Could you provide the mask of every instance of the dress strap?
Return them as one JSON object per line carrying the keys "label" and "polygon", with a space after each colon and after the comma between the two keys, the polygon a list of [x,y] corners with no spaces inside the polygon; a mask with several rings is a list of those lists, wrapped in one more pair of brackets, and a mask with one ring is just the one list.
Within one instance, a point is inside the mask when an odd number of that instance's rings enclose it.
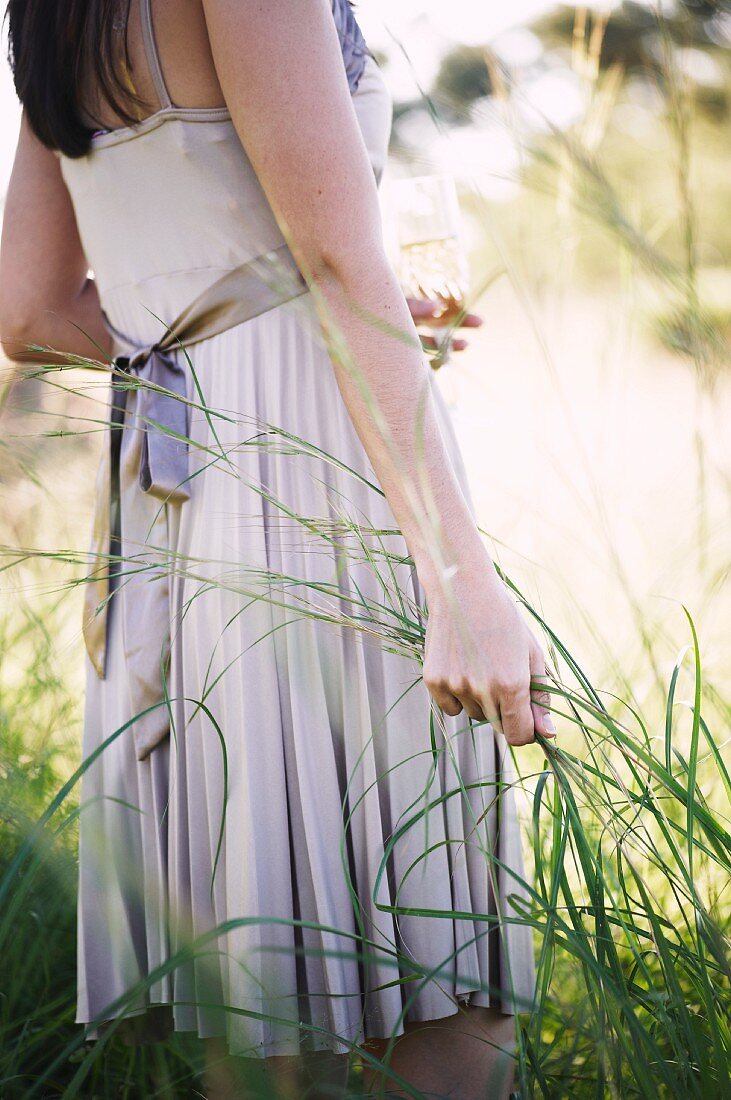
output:
{"label": "dress strap", "polygon": [[163,75],[155,39],[151,8],[151,0],[141,0],[140,8],[141,22],[144,45],[147,61],[161,107],[169,107],[173,106]]}

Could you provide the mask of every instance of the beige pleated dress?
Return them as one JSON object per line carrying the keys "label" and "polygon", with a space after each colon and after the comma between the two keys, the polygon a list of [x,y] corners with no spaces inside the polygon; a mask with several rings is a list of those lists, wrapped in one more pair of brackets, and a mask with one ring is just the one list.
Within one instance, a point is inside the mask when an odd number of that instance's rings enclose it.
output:
{"label": "beige pleated dress", "polygon": [[[424,599],[395,521],[344,405],[309,292],[192,347],[186,368],[191,402],[191,499],[166,509],[170,567],[170,736],[144,760],[137,760],[121,607],[110,605],[106,676],[100,679],[87,657],[83,758],[112,738],[81,779],[77,1019],[95,1039],[104,1021],[124,1017],[124,1027],[152,1040],[171,1028],[227,1038],[231,1053],[258,1057],[295,1053],[302,1045],[344,1053],[367,1037],[402,1033],[404,1021],[451,1016],[461,1001],[501,1007],[507,1013],[529,1007],[535,989],[531,930],[516,921],[515,899],[527,900],[510,754],[489,726],[433,713],[415,652],[412,628]],[[169,321],[224,272],[285,242],[226,109],[179,109],[172,105],[148,35],[162,108],[136,127],[99,133],[88,156],[60,161],[104,309],[112,325],[141,345],[159,339]],[[393,105],[379,66],[370,55],[352,100],[377,179],[386,162]],[[468,499],[469,487],[447,409],[435,384],[434,398],[447,446]]]}

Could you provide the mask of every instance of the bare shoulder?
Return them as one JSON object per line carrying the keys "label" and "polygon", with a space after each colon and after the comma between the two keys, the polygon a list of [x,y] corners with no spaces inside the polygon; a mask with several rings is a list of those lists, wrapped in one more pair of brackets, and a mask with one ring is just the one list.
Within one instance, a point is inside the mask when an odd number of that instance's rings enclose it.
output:
{"label": "bare shoulder", "polygon": [[203,0],[150,0],[153,25],[162,70],[173,103],[182,107],[213,107],[225,105],[223,94],[214,63],[203,4]]}
{"label": "bare shoulder", "polygon": [[330,0],[202,0],[214,63],[225,99],[239,136],[288,241],[307,263],[327,260],[329,265],[359,261],[366,251],[383,247],[376,181],[347,80],[340,41]]}

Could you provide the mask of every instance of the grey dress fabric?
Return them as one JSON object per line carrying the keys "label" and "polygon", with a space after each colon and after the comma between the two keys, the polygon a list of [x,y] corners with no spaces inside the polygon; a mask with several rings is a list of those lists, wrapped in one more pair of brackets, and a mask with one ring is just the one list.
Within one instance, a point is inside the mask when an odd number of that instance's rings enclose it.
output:
{"label": "grey dress fabric", "polygon": [[347,0],[333,0],[332,6],[335,23],[338,31],[347,76],[351,94],[356,90],[365,65],[365,58],[369,53],[367,45],[359,25],[351,3]]}
{"label": "grey dress fabric", "polygon": [[[308,291],[308,285],[287,245],[225,272],[178,316],[169,322],[160,340],[127,356],[115,355],[112,366],[111,418],[107,426],[98,475],[92,532],[92,568],[84,588],[83,632],[87,652],[100,678],[105,675],[109,617],[113,603],[124,602],[119,611],[123,624],[131,703],[138,716],[132,728],[139,760],[143,760],[171,732],[165,697],[170,651],[170,604],[168,531],[164,505],[178,505],[190,499],[188,452],[189,431],[186,371],[177,354]],[[108,330],[117,339],[134,347],[134,341],[104,317]],[[155,546],[157,559],[153,568],[150,546]]]}
{"label": "grey dress fabric", "polygon": [[[343,1053],[366,1037],[402,1033],[404,1021],[451,1016],[460,1000],[514,1011],[531,1003],[534,981],[531,931],[514,917],[527,900],[511,755],[491,727],[433,713],[418,662],[403,641],[404,618],[420,616],[424,597],[395,520],[342,400],[310,291],[177,354],[190,402],[190,496],[183,503],[163,505],[171,651],[168,698],[171,735],[144,760],[137,759],[122,604],[110,607],[106,676],[101,680],[87,655],[83,757],[89,763],[81,782],[77,1015],[92,1039],[119,1018],[131,1037],[155,1039],[169,1028],[225,1037],[232,1053],[257,1057],[297,1052],[301,1044]],[[285,242],[226,109],[179,109],[167,99],[159,111],[134,127],[98,134],[85,158],[59,158],[103,307],[113,325],[143,347],[161,338],[163,327],[223,273]],[[364,54],[352,102],[377,179],[386,163],[393,105],[379,65]],[[448,411],[435,384],[434,399],[446,445],[468,501],[469,486]],[[378,629],[363,629],[363,604]],[[155,557],[159,546],[130,548]]]}

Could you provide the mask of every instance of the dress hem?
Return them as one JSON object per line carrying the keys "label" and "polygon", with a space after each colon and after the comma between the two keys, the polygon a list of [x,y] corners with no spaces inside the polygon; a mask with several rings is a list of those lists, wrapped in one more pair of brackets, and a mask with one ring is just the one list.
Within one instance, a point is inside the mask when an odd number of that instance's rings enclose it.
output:
{"label": "dress hem", "polygon": [[[86,1043],[99,1041],[109,1026],[121,1019],[118,1029],[123,1042],[129,1046],[150,1045],[167,1041],[175,1034],[195,1035],[200,1040],[219,1038],[227,1041],[230,1055],[234,1057],[247,1057],[259,1060],[274,1056],[290,1056],[300,1053],[300,1042],[272,1042],[260,1044],[243,1052],[234,1049],[224,1031],[186,1026],[170,1018],[170,1010],[162,1019],[156,1010],[173,1008],[170,1001],[152,1002],[145,1008],[121,1017],[111,1017],[98,1021],[96,1025],[85,1037]],[[457,1004],[453,1013],[409,1021],[415,1023],[424,1024],[448,1018],[456,1014],[461,1007],[472,1005],[495,1008],[504,1016],[516,1016],[516,1009],[505,1006],[505,1001],[498,1004],[481,1004],[470,999],[476,994],[486,996],[480,989],[455,994]],[[404,1034],[403,1024],[397,1032],[389,1031],[384,1034],[365,1034],[362,1024],[352,1029],[356,1036],[350,1042],[358,1048],[372,1039],[389,1039]],[[321,1046],[313,1046],[307,1049],[338,1054],[348,1054],[356,1052],[347,1043],[334,1040]],[[151,1013],[155,1013],[155,1025],[144,1031],[135,1028],[133,1021],[142,1021]],[[91,1021],[76,1019],[76,1025],[86,1028]]]}

